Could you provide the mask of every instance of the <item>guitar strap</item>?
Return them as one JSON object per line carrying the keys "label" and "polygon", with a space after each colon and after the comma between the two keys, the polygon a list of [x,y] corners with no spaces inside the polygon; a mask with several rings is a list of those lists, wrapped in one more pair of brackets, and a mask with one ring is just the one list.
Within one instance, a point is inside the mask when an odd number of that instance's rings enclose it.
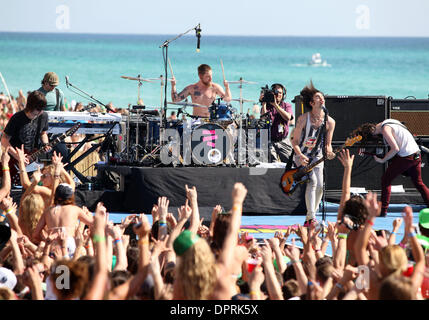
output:
{"label": "guitar strap", "polygon": [[59,89],[57,88],[55,88],[56,92],[56,105],[54,110],[56,111],[60,111],[59,100],[60,96]]}
{"label": "guitar strap", "polygon": [[33,140],[33,144],[31,149],[32,149],[31,151],[38,148],[40,144],[39,142],[40,138],[40,134],[41,120],[41,115],[39,115],[37,119],[37,125],[36,134]]}
{"label": "guitar strap", "polygon": [[[321,142],[322,133],[324,132],[324,128],[326,124],[325,121],[324,121],[320,128],[315,146],[309,156],[311,163],[311,161],[315,156],[318,150],[318,148]],[[307,127],[308,121],[306,121],[305,126],[303,129],[303,132],[300,143],[300,145],[301,147],[307,135]]]}

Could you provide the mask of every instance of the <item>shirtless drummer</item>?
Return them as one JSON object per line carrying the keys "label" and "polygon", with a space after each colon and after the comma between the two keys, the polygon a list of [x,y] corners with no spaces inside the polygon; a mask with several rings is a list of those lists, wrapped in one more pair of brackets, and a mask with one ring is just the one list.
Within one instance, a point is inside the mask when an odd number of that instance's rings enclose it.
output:
{"label": "shirtless drummer", "polygon": [[176,88],[176,81],[174,77],[171,82],[171,94],[172,102],[177,102],[183,100],[190,95],[193,103],[207,106],[207,108],[199,107],[193,107],[193,115],[203,118],[208,118],[210,115],[208,108],[215,100],[217,96],[221,97],[224,101],[229,102],[231,101],[231,94],[228,82],[225,79],[224,84],[225,90],[218,84],[212,82],[212,70],[210,66],[205,64],[203,64],[198,67],[198,75],[200,80],[196,83],[187,86],[183,91],[178,94]]}

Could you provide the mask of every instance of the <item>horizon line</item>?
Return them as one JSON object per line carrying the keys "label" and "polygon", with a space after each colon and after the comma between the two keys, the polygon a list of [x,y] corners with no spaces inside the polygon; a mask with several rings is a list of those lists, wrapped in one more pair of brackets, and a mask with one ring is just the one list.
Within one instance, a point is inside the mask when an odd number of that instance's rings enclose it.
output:
{"label": "horizon line", "polygon": [[[313,37],[318,38],[424,38],[429,38],[429,36],[414,36],[404,35],[400,36],[384,35],[267,35],[241,35],[212,34],[208,34],[203,36],[212,37],[279,37],[293,37],[300,38],[298,37],[307,38]],[[66,34],[77,35],[112,35],[143,36],[174,36],[177,34],[167,34],[145,33],[110,33],[88,32],[74,32],[52,31],[10,31],[0,30],[0,33],[43,34],[61,34],[68,35]],[[185,34],[184,37],[194,37],[194,35]]]}

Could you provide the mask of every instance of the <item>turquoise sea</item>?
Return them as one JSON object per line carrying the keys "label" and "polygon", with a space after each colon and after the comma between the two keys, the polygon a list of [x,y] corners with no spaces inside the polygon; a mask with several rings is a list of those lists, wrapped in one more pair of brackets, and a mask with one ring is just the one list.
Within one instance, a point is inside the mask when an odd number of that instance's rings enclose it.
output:
{"label": "turquoise sea", "polygon": [[[170,43],[168,53],[179,90],[198,80],[196,68],[202,63],[212,65],[215,83],[223,83],[220,59],[223,63],[226,79],[233,82],[242,79],[258,83],[244,85],[242,95],[244,99],[257,100],[262,86],[281,81],[287,88],[287,101],[291,101],[311,78],[317,88],[330,95],[383,95],[398,98],[413,96],[419,99],[429,98],[429,38],[347,38],[325,37],[261,37],[201,36],[201,51],[196,53],[196,37],[187,35]],[[159,46],[177,35],[124,35],[21,33],[0,33],[0,70],[12,95],[16,96],[19,89],[26,91],[37,89],[45,72],[54,70],[60,77],[60,86],[68,101],[77,100],[87,105],[88,101],[66,88],[65,79],[66,74],[73,85],[86,92],[104,104],[111,102],[117,107],[125,108],[130,104],[137,104],[138,82],[120,78],[124,76],[154,78],[164,74],[163,50]],[[156,108],[161,105],[161,81],[143,83],[140,94],[146,106]],[[327,66],[314,67],[307,64],[315,52],[320,53]],[[239,98],[241,93],[237,84],[231,84],[232,98]],[[252,103],[245,103],[244,108],[252,107]],[[168,87],[168,101],[170,101],[170,87]],[[0,91],[6,92],[1,82]],[[238,101],[232,104],[238,108]]]}

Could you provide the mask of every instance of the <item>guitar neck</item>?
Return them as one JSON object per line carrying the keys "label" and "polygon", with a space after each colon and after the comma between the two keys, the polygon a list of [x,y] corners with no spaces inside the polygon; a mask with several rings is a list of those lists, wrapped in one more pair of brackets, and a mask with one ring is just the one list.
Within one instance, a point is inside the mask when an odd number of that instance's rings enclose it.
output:
{"label": "guitar neck", "polygon": [[[315,162],[311,164],[306,167],[305,166],[305,171],[310,171],[316,166],[325,160],[325,157],[323,157],[321,158]],[[339,149],[334,150],[335,155],[336,154],[342,150],[347,146],[345,144],[338,148]]]}
{"label": "guitar neck", "polygon": [[[58,137],[49,143],[48,142],[47,146],[52,147],[56,146],[58,143],[65,139],[67,135],[66,134],[62,134],[62,135]],[[32,161],[34,161],[40,156],[44,153],[45,153],[44,148],[42,148],[32,153],[30,157]]]}

